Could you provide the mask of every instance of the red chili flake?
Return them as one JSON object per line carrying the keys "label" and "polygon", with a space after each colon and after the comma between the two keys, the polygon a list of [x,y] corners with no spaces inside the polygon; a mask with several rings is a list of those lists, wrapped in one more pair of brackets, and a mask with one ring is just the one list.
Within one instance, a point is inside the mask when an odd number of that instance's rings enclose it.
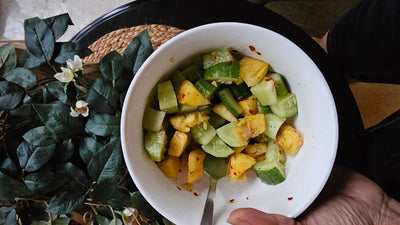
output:
{"label": "red chili flake", "polygon": [[255,51],[256,50],[254,46],[250,45],[249,48],[251,51]]}
{"label": "red chili flake", "polygon": [[192,193],[196,196],[198,196],[200,195],[196,192]]}
{"label": "red chili flake", "polygon": [[288,197],[288,199],[290,202],[293,198],[294,197]]}
{"label": "red chili flake", "polygon": [[231,169],[233,169],[233,166],[230,166]]}
{"label": "red chili flake", "polygon": [[254,110],[250,109],[249,112],[251,115],[255,115],[256,113]]}
{"label": "red chili flake", "polygon": [[215,61],[216,60],[216,56],[213,56],[212,59],[212,61]]}
{"label": "red chili flake", "polygon": [[228,65],[232,65],[232,61],[228,61],[227,64]]}
{"label": "red chili flake", "polygon": [[280,149],[279,152],[280,156],[282,153],[282,151]]}
{"label": "red chili flake", "polygon": [[269,81],[273,79],[271,77],[267,77],[265,80],[265,81]]}
{"label": "red chili flake", "polygon": [[249,200],[249,197],[246,197],[246,200]]}
{"label": "red chili flake", "polygon": [[196,161],[199,161],[200,160],[199,157],[196,157]]}
{"label": "red chili flake", "polygon": [[186,97],[185,96],[184,92],[182,95],[182,98]]}
{"label": "red chili flake", "polygon": [[229,199],[229,203],[234,203],[235,201],[235,199],[231,199],[230,201]]}
{"label": "red chili flake", "polygon": [[236,176],[237,176],[237,173],[236,172],[232,173]]}
{"label": "red chili flake", "polygon": [[240,96],[236,99],[239,101],[245,96]]}
{"label": "red chili flake", "polygon": [[176,186],[178,190],[180,190],[182,189],[178,186]]}

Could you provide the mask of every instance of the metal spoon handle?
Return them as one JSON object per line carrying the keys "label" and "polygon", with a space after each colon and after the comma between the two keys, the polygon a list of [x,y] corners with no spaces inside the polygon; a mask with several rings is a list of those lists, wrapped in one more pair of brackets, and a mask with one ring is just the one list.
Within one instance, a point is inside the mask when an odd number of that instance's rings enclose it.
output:
{"label": "metal spoon handle", "polygon": [[206,201],[204,209],[203,214],[201,221],[201,225],[212,225],[213,219],[214,199],[213,201],[214,197],[215,194],[217,181],[213,179],[210,179],[210,186],[208,192]]}

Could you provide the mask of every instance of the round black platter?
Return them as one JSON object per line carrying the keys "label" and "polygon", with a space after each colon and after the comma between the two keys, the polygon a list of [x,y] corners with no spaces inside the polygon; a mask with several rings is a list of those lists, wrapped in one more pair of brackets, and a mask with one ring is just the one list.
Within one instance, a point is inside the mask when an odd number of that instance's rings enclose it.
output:
{"label": "round black platter", "polygon": [[[240,22],[252,24],[264,27],[276,32],[286,37],[297,45],[313,60],[325,77],[329,85],[334,97],[337,109],[339,124],[339,145],[336,163],[343,164],[352,168],[359,170],[361,166],[362,159],[360,158],[361,148],[365,132],[358,108],[352,94],[345,77],[334,65],[331,65],[326,54],[312,38],[300,28],[279,15],[261,6],[242,0],[203,0],[199,1],[177,0],[138,0],[122,6],[99,18],[90,24],[71,39],[71,41],[80,43],[86,46],[88,46],[104,35],[112,31],[123,28],[146,24],[162,24],[184,29],[189,29],[201,25],[214,22]],[[319,106],[315,106],[317,111]]]}

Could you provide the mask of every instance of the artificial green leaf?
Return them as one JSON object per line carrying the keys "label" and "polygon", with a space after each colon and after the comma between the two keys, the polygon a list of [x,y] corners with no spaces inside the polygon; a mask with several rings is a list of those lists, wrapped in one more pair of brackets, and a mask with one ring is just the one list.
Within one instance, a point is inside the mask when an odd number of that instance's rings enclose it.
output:
{"label": "artificial green leaf", "polygon": [[50,62],[53,55],[55,43],[55,38],[52,31],[48,25],[42,20],[37,17],[29,19],[24,21],[25,39],[25,43],[27,48],[34,56],[39,57],[44,57],[45,61]]}
{"label": "artificial green leaf", "polygon": [[3,200],[12,200],[17,197],[26,197],[32,195],[32,193],[25,185],[22,181],[11,177],[7,175],[2,172],[0,172],[0,182],[1,186],[0,191],[0,199]]}
{"label": "artificial green leaf", "polygon": [[117,178],[115,175],[115,177],[107,179],[104,179],[96,184],[93,189],[92,193],[90,194],[90,198],[98,202],[105,202],[111,199],[114,195],[117,189]]}
{"label": "artificial green leaf", "polygon": [[73,155],[75,150],[75,147],[73,142],[72,139],[67,139],[69,140],[65,140],[56,144],[55,151],[53,155],[52,160],[54,162],[65,162],[69,160]]}
{"label": "artificial green leaf", "polygon": [[36,74],[30,70],[26,68],[15,68],[15,69],[8,73],[6,77],[6,80],[10,82],[13,82],[24,88],[31,88],[37,85],[37,81]]}
{"label": "artificial green leaf", "polygon": [[25,90],[20,86],[12,82],[4,81],[0,81],[0,111],[9,110],[16,108],[21,102],[23,99],[25,95]]}
{"label": "artificial green leaf", "polygon": [[57,170],[57,174],[67,177],[68,177],[77,185],[78,185],[84,189],[88,187],[90,184],[90,183],[89,179],[84,171],[74,164],[70,162],[66,162],[68,163],[58,165]]}
{"label": "artificial green leaf", "polygon": [[104,180],[112,178],[117,176],[119,168],[122,162],[122,156],[120,142],[118,138],[113,139],[107,144],[96,154],[92,158],[89,162],[87,166],[87,170],[90,176],[93,180],[97,180],[97,184]]}
{"label": "artificial green leaf", "polygon": [[17,155],[19,162],[20,167],[23,168],[25,167],[29,159],[29,158],[33,153],[35,149],[34,147],[27,142],[26,141],[22,141],[17,148]]}
{"label": "artificial green leaf", "polygon": [[8,43],[0,47],[0,78],[4,78],[7,73],[11,71],[16,67],[17,63],[17,57],[15,48],[13,44],[14,43]]}
{"label": "artificial green leaf", "polygon": [[60,102],[54,102],[49,104],[32,104],[33,108],[38,116],[48,129],[54,133],[59,138],[65,139],[69,139],[82,132],[83,128],[83,120],[79,117],[74,117],[70,116],[70,107]]}
{"label": "artificial green leaf", "polygon": [[69,180],[64,177],[61,177],[56,174],[52,172],[49,172],[45,171],[43,172],[39,172],[28,174],[24,179],[25,184],[28,189],[36,193],[47,193],[52,192],[57,190]]}
{"label": "artificial green leaf", "polygon": [[30,144],[34,146],[45,146],[47,145],[56,144],[58,140],[57,136],[51,131],[44,126],[40,126],[27,131],[23,136],[24,140]]}
{"label": "artificial green leaf", "polygon": [[110,115],[108,114],[97,114],[93,116],[87,121],[87,122],[85,126],[85,130],[87,133],[96,135],[101,136],[107,136],[115,134],[118,134],[120,121],[119,117]]}
{"label": "artificial green leaf", "polygon": [[71,212],[74,210],[83,203],[86,197],[85,193],[86,193],[87,190],[78,185],[74,185],[76,184],[73,182],[67,183],[62,190],[55,195],[50,201],[48,206],[46,210],[48,213],[57,214],[66,214]]}
{"label": "artificial green leaf", "polygon": [[83,161],[87,164],[88,164],[90,160],[103,146],[102,144],[98,142],[94,139],[90,137],[86,137],[82,139],[80,144],[79,147],[79,153]]}
{"label": "artificial green leaf", "polygon": [[22,104],[18,107],[14,109],[9,111],[10,116],[11,115],[18,116],[27,116],[31,115],[32,111],[31,101],[32,99],[29,95],[25,95],[24,99],[22,100]]}
{"label": "artificial green leaf", "polygon": [[48,162],[48,161],[52,156],[54,154],[55,144],[51,145],[36,147],[33,152],[29,155],[28,154],[28,159],[25,165],[26,166],[22,166],[26,172],[33,172],[39,169]]}
{"label": "artificial green leaf", "polygon": [[84,46],[78,43],[68,42],[64,42],[62,43],[57,43],[55,44],[60,45],[59,47],[60,49],[55,58],[54,61],[61,64],[65,64],[68,59],[72,59],[73,60],[75,55],[77,55],[81,58],[83,58],[91,54],[92,52],[91,50]]}
{"label": "artificial green leaf", "polygon": [[103,216],[99,214],[96,214],[93,218],[93,224],[96,225],[109,225],[111,221],[111,220],[106,217]]}
{"label": "artificial green leaf", "polygon": [[54,81],[49,83],[48,82],[47,88],[50,93],[56,98],[60,101],[65,104],[67,104],[68,100],[67,94],[64,91],[64,87],[63,83],[62,83],[58,81]]}
{"label": "artificial green leaf", "polygon": [[115,218],[107,225],[123,225],[123,223],[119,218]]}
{"label": "artificial green leaf", "polygon": [[45,62],[46,62],[46,59],[42,56],[36,56],[31,53],[29,49],[25,49],[19,57],[18,59],[21,66],[27,68],[34,68],[40,65]]}
{"label": "artificial green leaf", "polygon": [[124,207],[131,206],[131,202],[130,195],[126,190],[119,188],[117,188],[117,189],[114,193],[111,199],[104,201],[105,204],[111,205],[113,209],[119,211],[123,210]]}
{"label": "artificial green leaf", "polygon": [[104,78],[108,79],[108,80],[112,81],[113,84],[115,84],[117,79],[120,77],[123,72],[122,61],[122,56],[116,51],[112,51],[103,57],[100,61],[100,65],[99,67],[100,71]]}
{"label": "artificial green leaf", "polygon": [[21,168],[10,158],[8,157],[3,160],[3,161],[0,165],[0,171],[1,171],[14,177],[20,177],[22,173]]}
{"label": "artificial green leaf", "polygon": [[162,217],[145,199],[142,194],[138,191],[131,193],[131,198],[130,198],[132,206],[133,206],[139,210],[139,213],[143,215],[151,220],[156,219],[158,219]]}
{"label": "artificial green leaf", "polygon": [[86,100],[89,104],[89,107],[97,113],[104,113],[113,114],[115,111],[120,109],[119,95],[116,89],[112,85],[110,81],[103,79],[96,79],[90,87],[87,93]]}
{"label": "artificial green leaf", "polygon": [[49,26],[53,33],[56,41],[58,39],[65,33],[69,25],[73,25],[72,21],[68,13],[63,13],[65,14],[62,14],[44,19],[43,21]]}
{"label": "artificial green leaf", "polygon": [[123,67],[134,74],[136,74],[136,73],[140,67],[148,57],[153,52],[153,48],[152,46],[150,37],[148,33],[148,32],[147,28],[134,38],[126,48],[123,53]]}
{"label": "artificial green leaf", "polygon": [[69,225],[71,221],[72,220],[68,217],[64,215],[59,215],[57,219],[51,222],[53,223],[50,225]]}
{"label": "artificial green leaf", "polygon": [[0,207],[0,224],[17,224],[16,209],[12,207],[11,207],[4,206]]}

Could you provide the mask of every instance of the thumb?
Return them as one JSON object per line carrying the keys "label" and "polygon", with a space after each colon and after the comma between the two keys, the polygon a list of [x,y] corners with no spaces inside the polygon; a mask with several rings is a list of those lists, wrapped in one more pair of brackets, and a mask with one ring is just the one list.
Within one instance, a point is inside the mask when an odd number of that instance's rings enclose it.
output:
{"label": "thumb", "polygon": [[251,208],[241,208],[233,211],[230,215],[227,220],[227,222],[233,225],[294,225],[295,223],[294,219],[282,215],[274,214],[270,214]]}

